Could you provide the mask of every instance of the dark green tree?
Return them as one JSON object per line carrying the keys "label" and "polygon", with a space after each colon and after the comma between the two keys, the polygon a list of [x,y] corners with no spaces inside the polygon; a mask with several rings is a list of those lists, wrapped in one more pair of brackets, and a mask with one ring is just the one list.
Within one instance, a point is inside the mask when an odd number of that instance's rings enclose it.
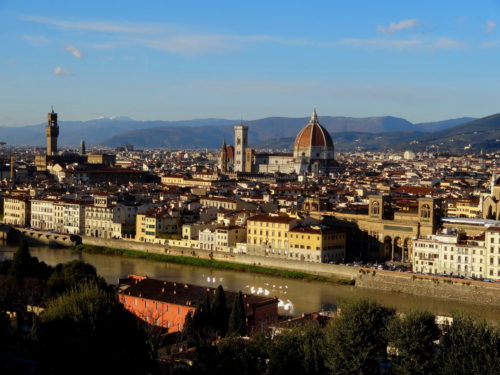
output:
{"label": "dark green tree", "polygon": [[33,265],[32,257],[30,253],[28,243],[26,240],[22,240],[17,251],[14,254],[11,265],[10,270],[10,274],[18,279],[22,279],[26,277],[31,275],[33,271],[32,267]]}
{"label": "dark green tree", "polygon": [[81,283],[92,283],[99,286],[103,289],[107,288],[107,284],[103,278],[97,275],[95,267],[80,260],[76,260],[62,264],[59,264],[55,267],[54,271],[48,280],[48,286],[51,292],[55,294],[59,294],[75,287]]}
{"label": "dark green tree", "polygon": [[449,328],[447,333],[443,336],[438,360],[440,373],[442,375],[464,375],[469,374],[498,375],[500,367],[500,334],[498,328],[490,326],[483,320],[478,321],[469,316],[464,315],[454,316],[453,322]]}
{"label": "dark green tree", "polygon": [[184,339],[187,343],[189,347],[207,344],[216,337],[212,323],[212,317],[209,308],[203,303],[196,308],[195,313],[188,313],[185,320],[182,333]]}
{"label": "dark green tree", "polygon": [[140,328],[136,317],[122,307],[115,296],[104,291],[94,284],[80,284],[79,286],[51,301],[42,315],[37,330],[40,351],[39,358],[43,373],[62,374],[116,373],[139,374],[151,373],[153,369],[153,354],[149,350],[144,332]]}
{"label": "dark green tree", "polygon": [[37,257],[32,257],[30,253],[28,243],[26,240],[22,240],[18,249],[14,254],[8,274],[19,281],[27,277],[44,279],[45,280],[49,277],[53,271],[52,267],[49,266],[43,262],[40,262]]}
{"label": "dark green tree", "polygon": [[382,306],[375,302],[364,300],[357,300],[349,303],[341,307],[340,315],[333,319],[327,330],[327,366],[331,372],[338,375],[351,374],[371,375],[379,372],[380,363],[387,361],[387,327],[394,314],[394,310]]}
{"label": "dark green tree", "polygon": [[192,374],[234,374],[235,371],[242,375],[255,375],[266,374],[267,363],[267,354],[265,349],[270,345],[270,341],[266,339],[265,343],[261,340],[246,340],[232,337],[224,339],[215,346],[209,345],[199,347],[197,351],[197,357],[192,369]]}
{"label": "dark green tree", "polygon": [[223,287],[220,284],[215,291],[215,295],[210,308],[213,321],[213,326],[218,336],[223,337],[226,335],[228,327],[228,312],[226,299],[225,294]]}
{"label": "dark green tree", "polygon": [[436,346],[433,341],[438,339],[440,333],[435,321],[435,316],[429,312],[413,311],[404,316],[393,319],[389,326],[389,344],[393,349],[393,355],[391,355],[391,360],[393,367],[395,373],[403,375],[430,375],[436,373]]}
{"label": "dark green tree", "polygon": [[285,332],[277,336],[272,344],[269,348],[269,355],[268,372],[270,375],[287,374],[294,374],[301,375],[316,374],[318,375],[327,373],[325,362],[325,335],[318,325],[312,324],[296,328]]}
{"label": "dark green tree", "polygon": [[243,295],[241,291],[240,291],[234,300],[231,312],[229,319],[228,330],[228,334],[232,336],[247,336],[247,330],[246,313],[243,299]]}

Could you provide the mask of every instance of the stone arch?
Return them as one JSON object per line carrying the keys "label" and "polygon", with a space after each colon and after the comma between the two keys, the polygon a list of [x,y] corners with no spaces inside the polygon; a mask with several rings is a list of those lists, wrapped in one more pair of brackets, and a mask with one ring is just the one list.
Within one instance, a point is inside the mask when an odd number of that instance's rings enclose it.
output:
{"label": "stone arch", "polygon": [[390,259],[391,257],[392,251],[392,247],[393,243],[392,242],[392,238],[389,236],[385,236],[384,238],[383,247],[384,251],[383,251],[385,260],[386,259]]}
{"label": "stone arch", "polygon": [[402,261],[405,262],[411,262],[413,258],[412,249],[412,242],[411,238],[405,238],[403,242],[403,257]]}
{"label": "stone arch", "polygon": [[403,251],[403,246],[402,248],[403,243],[402,242],[401,237],[397,236],[399,237],[395,237],[393,243],[393,253],[392,260],[398,261],[402,261]]}

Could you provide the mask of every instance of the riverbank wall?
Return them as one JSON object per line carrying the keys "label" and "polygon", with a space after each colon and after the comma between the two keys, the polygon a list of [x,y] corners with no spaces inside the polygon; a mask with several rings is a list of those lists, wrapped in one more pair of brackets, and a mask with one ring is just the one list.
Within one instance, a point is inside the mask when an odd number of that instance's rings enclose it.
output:
{"label": "riverbank wall", "polygon": [[235,263],[302,272],[338,279],[355,280],[356,287],[402,293],[470,303],[484,305],[490,305],[500,307],[500,284],[416,274],[369,269],[357,267],[288,260],[270,257],[224,252],[210,252],[195,248],[175,247],[158,244],[152,244],[123,239],[119,240],[107,239],[85,236],[74,236],[27,230],[20,231],[16,228],[23,237],[32,240],[30,242],[70,247],[79,243],[88,245],[113,248],[118,249],[140,251],[148,253],[173,255],[205,259],[211,259]]}
{"label": "riverbank wall", "polygon": [[471,280],[457,279],[426,275],[360,268],[359,272],[355,285],[358,287],[411,294],[421,296],[452,300],[466,302],[476,304],[494,306],[500,306],[500,283],[483,282]]}
{"label": "riverbank wall", "polygon": [[82,244],[128,250],[142,251],[150,253],[173,255],[210,259],[242,264],[282,269],[292,271],[298,271],[333,278],[353,280],[357,277],[358,271],[355,267],[298,261],[292,260],[285,260],[277,258],[225,252],[210,252],[205,250],[174,247],[167,247],[163,245],[146,243],[124,240],[103,239],[94,237],[82,236]]}
{"label": "riverbank wall", "polygon": [[379,290],[445,299],[484,305],[500,306],[500,284],[416,274],[379,270],[357,267],[287,260],[270,257],[257,256],[219,252],[212,253],[198,249],[178,248],[167,247],[163,245],[142,243],[126,240],[106,240],[99,238],[82,236],[82,244],[130,250],[142,251],[152,253],[184,256],[220,260],[229,262],[295,271],[299,271],[328,277],[355,280],[355,287]]}

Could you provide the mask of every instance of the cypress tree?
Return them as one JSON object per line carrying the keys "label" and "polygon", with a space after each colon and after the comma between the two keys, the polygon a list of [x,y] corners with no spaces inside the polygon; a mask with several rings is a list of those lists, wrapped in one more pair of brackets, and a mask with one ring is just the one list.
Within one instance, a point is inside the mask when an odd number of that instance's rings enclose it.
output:
{"label": "cypress tree", "polygon": [[242,292],[240,291],[234,300],[231,312],[229,319],[228,331],[229,335],[234,336],[246,336],[247,332],[246,316]]}
{"label": "cypress tree", "polygon": [[10,272],[12,275],[18,279],[21,279],[28,276],[32,273],[32,266],[33,262],[32,257],[29,251],[28,241],[22,240],[18,249],[15,253],[12,260]]}
{"label": "cypress tree", "polygon": [[214,298],[212,302],[211,309],[213,320],[213,325],[217,333],[220,337],[224,337],[227,331],[228,325],[228,315],[227,306],[224,289],[220,284],[216,290]]}

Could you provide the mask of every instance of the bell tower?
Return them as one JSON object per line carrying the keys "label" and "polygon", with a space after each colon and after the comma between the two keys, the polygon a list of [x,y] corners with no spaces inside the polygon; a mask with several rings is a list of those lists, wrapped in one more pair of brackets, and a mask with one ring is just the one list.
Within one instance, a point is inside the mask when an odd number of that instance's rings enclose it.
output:
{"label": "bell tower", "polygon": [[59,129],[57,121],[57,113],[55,113],[53,107],[52,110],[48,115],[48,123],[45,128],[46,132],[47,144],[47,150],[46,152],[47,156],[51,156],[57,154],[57,140],[59,133]]}
{"label": "bell tower", "polygon": [[245,151],[247,147],[248,137],[248,127],[242,124],[234,126],[235,144],[234,169],[235,172],[243,172],[246,170],[245,165]]}

